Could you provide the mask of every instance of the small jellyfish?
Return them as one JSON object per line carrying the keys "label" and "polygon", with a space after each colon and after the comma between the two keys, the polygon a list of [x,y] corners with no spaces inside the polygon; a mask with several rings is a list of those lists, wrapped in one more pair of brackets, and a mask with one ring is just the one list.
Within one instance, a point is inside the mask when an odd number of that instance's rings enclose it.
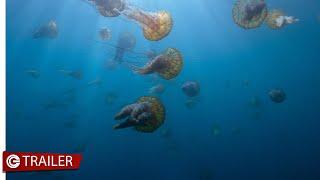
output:
{"label": "small jellyfish", "polygon": [[115,117],[116,120],[126,119],[124,122],[117,124],[112,128],[114,129],[121,129],[130,127],[134,127],[137,131],[142,132],[149,133],[153,132],[157,129],[164,123],[165,119],[165,109],[164,107],[158,98],[149,96],[145,96],[140,98],[135,103],[128,105],[121,109],[121,111],[116,114]]}
{"label": "small jellyfish", "polygon": [[258,27],[262,24],[267,16],[268,12],[267,10],[267,6],[264,0],[237,0],[233,8],[233,18],[236,24],[245,29],[250,29]]}
{"label": "small jellyfish", "polygon": [[154,58],[147,63],[144,67],[140,68],[136,68],[136,72],[143,75],[156,73],[160,75],[163,78],[167,80],[173,79],[175,77],[181,72],[183,64],[183,59],[181,53],[176,49],[172,48],[168,48],[167,50]]}
{"label": "small jellyfish", "polygon": [[221,131],[221,128],[219,124],[218,123],[214,123],[212,127],[212,133],[215,137],[216,136],[220,135]]}
{"label": "small jellyfish", "polygon": [[148,59],[152,59],[156,57],[157,55],[156,51],[154,50],[148,50],[146,53],[146,55]]}
{"label": "small jellyfish", "polygon": [[107,28],[102,28],[101,30],[100,28],[99,35],[101,40],[107,40],[111,39],[111,31]]}
{"label": "small jellyfish", "polygon": [[292,16],[285,16],[283,12],[279,10],[275,9],[270,11],[269,11],[268,15],[266,19],[267,24],[270,28],[275,29],[279,29],[285,26],[285,25],[292,24],[299,21],[299,19],[295,18]]}
{"label": "small jellyfish", "polygon": [[125,53],[128,51],[132,50],[135,46],[136,44],[136,40],[135,36],[132,33],[126,32],[122,33],[121,33],[118,39],[115,56],[113,59],[113,61],[120,63],[123,62],[123,58]]}
{"label": "small jellyfish", "polygon": [[36,70],[28,70],[25,72],[31,76],[31,77],[35,78],[35,79],[40,77],[40,72]]}
{"label": "small jellyfish", "polygon": [[192,81],[186,81],[181,87],[182,91],[188,96],[190,97],[194,97],[198,95],[200,92],[200,86],[198,82]]}
{"label": "small jellyfish", "polygon": [[276,103],[283,103],[281,102],[285,101],[286,97],[286,93],[281,89],[273,89],[269,91],[269,96],[272,101]]}
{"label": "small jellyfish", "polygon": [[82,72],[80,71],[71,71],[63,70],[59,70],[59,72],[60,72],[67,76],[71,77],[75,79],[79,79],[78,80],[82,79]]}
{"label": "small jellyfish", "polygon": [[53,20],[50,21],[46,24],[42,26],[33,33],[33,37],[34,39],[43,38],[47,38],[52,39],[56,38],[58,34],[58,30],[57,23]]}
{"label": "small jellyfish", "polygon": [[191,109],[195,107],[195,105],[199,102],[194,99],[189,99],[185,101],[185,106],[189,109]]}
{"label": "small jellyfish", "polygon": [[154,86],[149,89],[149,93],[152,94],[162,94],[165,90],[165,88],[163,84],[159,84],[155,86]]}
{"label": "small jellyfish", "polygon": [[88,82],[87,86],[99,86],[103,83],[102,82],[101,78],[98,78],[92,81]]}
{"label": "small jellyfish", "polygon": [[260,98],[256,96],[254,96],[250,99],[249,104],[249,106],[256,108],[260,108],[262,106],[262,102]]}
{"label": "small jellyfish", "polygon": [[109,105],[113,105],[116,100],[118,99],[118,95],[116,93],[112,92],[108,92],[105,99],[105,104],[111,106]]}

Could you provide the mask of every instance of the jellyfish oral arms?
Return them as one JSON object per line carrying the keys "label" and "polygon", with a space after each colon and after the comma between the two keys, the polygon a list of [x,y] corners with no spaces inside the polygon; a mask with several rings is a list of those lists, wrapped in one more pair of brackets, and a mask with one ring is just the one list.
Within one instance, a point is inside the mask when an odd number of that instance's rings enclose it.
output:
{"label": "jellyfish oral arms", "polygon": [[121,111],[115,115],[115,119],[118,120],[124,119],[126,120],[121,123],[117,124],[112,128],[115,129],[121,129],[130,127],[134,127],[137,131],[144,132],[152,132],[159,128],[163,123],[165,119],[165,111],[164,107],[160,101],[157,98],[148,96],[143,96],[145,97],[142,97],[136,102],[132,104],[128,105],[121,109]]}
{"label": "jellyfish oral arms", "polygon": [[156,73],[160,75],[163,78],[167,80],[173,79],[175,77],[181,72],[183,65],[183,59],[181,53],[176,49],[172,48],[168,48],[167,50],[154,58],[147,63],[144,67],[140,68],[137,69],[137,72],[142,75]]}
{"label": "jellyfish oral arms", "polygon": [[274,9],[269,12],[266,21],[268,26],[273,29],[279,29],[285,26],[285,25],[292,24],[299,21],[299,19],[295,18],[292,16],[286,16],[282,11]]}
{"label": "jellyfish oral arms", "polygon": [[52,39],[56,38],[58,34],[58,30],[57,23],[53,20],[50,21],[46,24],[42,26],[33,33],[33,37],[34,39],[45,38]]}
{"label": "jellyfish oral arms", "polygon": [[268,13],[266,3],[262,0],[237,0],[233,8],[233,19],[237,25],[238,24],[241,27],[245,29],[250,29],[255,28],[261,25],[264,21],[267,16]]}

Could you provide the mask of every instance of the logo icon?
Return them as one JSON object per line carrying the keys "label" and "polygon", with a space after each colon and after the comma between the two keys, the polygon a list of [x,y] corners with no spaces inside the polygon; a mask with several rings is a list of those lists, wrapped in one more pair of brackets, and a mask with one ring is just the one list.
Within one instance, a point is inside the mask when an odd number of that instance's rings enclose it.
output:
{"label": "logo icon", "polygon": [[16,154],[13,154],[9,155],[6,159],[6,163],[8,167],[14,169],[20,166],[20,160],[19,156],[15,155]]}

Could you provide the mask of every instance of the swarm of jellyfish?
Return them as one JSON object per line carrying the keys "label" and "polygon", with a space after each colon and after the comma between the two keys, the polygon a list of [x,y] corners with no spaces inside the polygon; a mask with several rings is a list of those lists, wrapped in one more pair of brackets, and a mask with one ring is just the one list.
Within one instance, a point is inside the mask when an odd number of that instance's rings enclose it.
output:
{"label": "swarm of jellyfish", "polygon": [[276,103],[281,103],[285,101],[286,97],[286,93],[281,89],[273,89],[269,91],[269,96],[272,101]]}
{"label": "swarm of jellyfish", "polygon": [[58,35],[58,30],[57,23],[53,20],[50,21],[46,24],[43,25],[39,28],[33,33],[33,37],[34,39],[45,38],[53,39],[57,37]]}
{"label": "swarm of jellyfish", "polygon": [[275,29],[279,29],[285,26],[285,25],[292,24],[300,20],[291,16],[286,16],[282,11],[275,9],[270,11],[269,11],[268,15],[266,19],[267,24],[270,28]]}
{"label": "swarm of jellyfish", "polygon": [[268,12],[267,10],[267,6],[264,0],[237,0],[233,8],[233,19],[237,25],[238,24],[241,27],[245,29],[250,29],[258,27],[262,24],[267,16]]}
{"label": "swarm of jellyfish", "polygon": [[135,102],[136,103],[130,104],[121,109],[121,111],[115,115],[115,119],[117,120],[126,119],[126,120],[120,123],[117,124],[112,128],[117,129],[121,129],[130,127],[134,127],[137,131],[142,132],[153,132],[157,129],[164,123],[165,117],[165,109],[160,100],[154,97],[148,96],[144,96],[140,98]]}
{"label": "swarm of jellyfish", "polygon": [[147,39],[153,41],[157,41],[162,39],[168,35],[171,31],[173,25],[173,21],[171,16],[168,12],[164,11],[154,12],[150,12],[144,11],[134,6],[130,5],[126,2],[122,0],[89,0],[96,8],[102,16],[109,17],[113,17],[123,15],[130,19],[134,20],[136,22],[142,27],[144,36]]}
{"label": "swarm of jellyfish", "polygon": [[183,59],[181,53],[176,49],[172,48],[168,48],[167,50],[149,61],[145,66],[141,68],[137,68],[136,70],[138,73],[143,75],[156,73],[161,77],[167,80],[173,79],[174,78],[181,72],[183,65]]}

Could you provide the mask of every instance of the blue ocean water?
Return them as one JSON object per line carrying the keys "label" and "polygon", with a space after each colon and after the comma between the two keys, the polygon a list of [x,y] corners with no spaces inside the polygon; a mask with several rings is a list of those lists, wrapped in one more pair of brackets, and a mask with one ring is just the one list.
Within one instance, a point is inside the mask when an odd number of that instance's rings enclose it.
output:
{"label": "blue ocean water", "polygon": [[[99,179],[126,180],[137,179],[172,180],[176,179],[267,180],[315,180],[320,179],[320,146],[319,142],[320,98],[319,44],[320,36],[320,1],[314,0],[267,0],[268,7],[281,9],[289,14],[299,18],[299,22],[279,30],[272,30],[265,25],[252,30],[245,30],[237,26],[232,19],[233,1],[214,0],[164,1],[131,0],[130,2],[140,8],[150,11],[166,10],[170,12],[174,21],[172,32],[165,38],[160,41],[152,42],[145,39],[138,24],[121,16],[116,18],[107,18],[102,16],[84,0],[9,0],[7,4],[7,97],[6,142],[8,151],[73,153],[80,152],[84,155],[80,170],[74,171],[31,173],[13,173],[7,175],[8,179]],[[105,63],[114,56],[116,49],[109,45],[116,45],[117,39],[122,32],[131,32],[136,38],[136,45],[133,52],[126,54],[125,59],[133,61],[146,61],[135,52],[146,52],[151,49],[161,52],[169,47],[177,48],[183,54],[184,66],[180,75],[173,80],[168,81],[160,79],[155,83],[152,77],[138,75],[125,65],[120,65],[114,70],[106,70]],[[166,121],[155,133],[141,133],[131,129],[113,130],[112,126],[117,123],[112,119],[122,106],[133,102],[141,96],[150,95],[147,90],[158,83],[164,84],[167,90],[159,97],[166,108]],[[36,28],[53,19],[58,23],[59,34],[56,39],[32,39],[32,34]],[[194,80],[200,83],[201,91],[193,108],[187,108],[185,103],[188,99],[181,90],[181,85],[188,80]],[[268,90],[281,87],[287,95],[285,102],[278,104],[273,103],[268,96]],[[112,37],[106,44],[99,41],[98,32],[104,26],[111,30]],[[79,70],[84,74],[81,80],[65,76],[57,70]],[[25,72],[30,69],[37,69],[41,75],[37,78],[33,78]],[[113,105],[106,103],[106,96],[111,93],[116,95]],[[101,85],[88,87],[87,83],[98,78],[102,80]],[[257,107],[249,103],[255,97],[261,102]]]}

